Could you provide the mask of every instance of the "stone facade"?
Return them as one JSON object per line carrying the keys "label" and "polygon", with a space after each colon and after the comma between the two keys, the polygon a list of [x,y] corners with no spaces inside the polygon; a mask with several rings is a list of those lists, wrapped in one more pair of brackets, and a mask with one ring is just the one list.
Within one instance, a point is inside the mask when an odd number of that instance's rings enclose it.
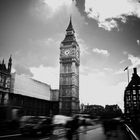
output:
{"label": "stone facade", "polygon": [[53,101],[59,101],[59,90],[57,89],[52,89],[51,92],[51,96],[50,100]]}
{"label": "stone facade", "polygon": [[60,73],[59,92],[60,110],[60,114],[67,115],[71,115],[79,112],[79,74],[80,56],[80,49],[75,37],[75,32],[72,25],[71,18],[67,29],[66,30],[66,35],[64,39],[61,43],[60,48]]}
{"label": "stone facade", "polygon": [[0,63],[0,121],[3,121],[4,119],[9,120],[10,118],[8,107],[9,105],[9,96],[11,84],[10,86],[11,81],[10,83],[11,79],[11,74],[12,60],[10,56],[7,68],[6,65],[3,59],[2,63]]}
{"label": "stone facade", "polygon": [[51,113],[51,115],[58,114],[59,110],[59,104],[58,100],[52,101],[51,98],[54,98],[51,91],[51,86],[47,84],[36,80],[31,78],[24,75],[17,75],[15,72],[13,75],[12,73],[11,83],[10,100],[12,108],[12,116],[18,116],[18,114],[23,115],[49,116]]}

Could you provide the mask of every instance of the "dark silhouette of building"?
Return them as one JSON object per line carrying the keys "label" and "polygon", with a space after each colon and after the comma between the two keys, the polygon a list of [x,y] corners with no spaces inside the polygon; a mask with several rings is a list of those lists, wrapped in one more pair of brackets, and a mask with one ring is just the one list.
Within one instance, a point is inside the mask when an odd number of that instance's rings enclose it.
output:
{"label": "dark silhouette of building", "polygon": [[120,117],[122,116],[122,111],[118,105],[116,104],[112,105],[106,105],[105,108],[104,116],[111,117],[111,118]]}
{"label": "dark silhouette of building", "polygon": [[100,117],[98,118],[102,117],[100,118],[104,117],[108,117],[108,116],[112,118],[119,117],[122,115],[122,111],[118,105],[116,104],[112,105],[105,105],[105,107],[104,107],[100,105],[84,105],[84,109],[82,113],[90,114],[93,118],[95,118]]}
{"label": "dark silhouette of building", "polygon": [[8,115],[9,109],[8,111],[9,101],[10,88],[11,84],[10,86],[11,81],[10,83],[11,79],[11,74],[12,60],[11,56],[10,56],[7,68],[6,65],[3,58],[2,64],[1,62],[0,64],[0,121],[3,121],[5,119],[9,119],[10,116]]}
{"label": "dark silhouette of building", "polygon": [[103,114],[105,110],[103,106],[99,105],[84,105],[84,109],[82,113],[90,114],[91,116],[96,118],[97,117],[101,117]]}
{"label": "dark silhouette of building", "polygon": [[132,76],[131,80],[125,90],[124,95],[124,112],[126,119],[128,119],[132,121],[140,121],[139,119],[140,117],[140,78],[137,73],[137,69],[135,68],[134,67],[134,72]]}
{"label": "dark silhouette of building", "polygon": [[72,23],[71,18],[68,26],[66,30],[66,34],[64,39],[61,43],[60,48],[60,74],[59,91],[60,109],[60,114],[69,115],[71,115],[79,112],[79,73],[80,57],[80,51],[79,46],[77,42],[75,36],[75,32]]}

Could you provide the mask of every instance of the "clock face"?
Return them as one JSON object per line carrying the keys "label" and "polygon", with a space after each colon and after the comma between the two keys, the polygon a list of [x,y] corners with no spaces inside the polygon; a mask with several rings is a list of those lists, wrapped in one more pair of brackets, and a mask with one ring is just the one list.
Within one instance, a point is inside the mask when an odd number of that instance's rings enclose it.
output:
{"label": "clock face", "polygon": [[76,50],[73,48],[66,48],[61,50],[61,54],[62,58],[64,55],[65,57],[70,56],[79,58],[79,50],[78,49]]}
{"label": "clock face", "polygon": [[70,53],[70,50],[68,49],[64,51],[64,53],[67,57]]}

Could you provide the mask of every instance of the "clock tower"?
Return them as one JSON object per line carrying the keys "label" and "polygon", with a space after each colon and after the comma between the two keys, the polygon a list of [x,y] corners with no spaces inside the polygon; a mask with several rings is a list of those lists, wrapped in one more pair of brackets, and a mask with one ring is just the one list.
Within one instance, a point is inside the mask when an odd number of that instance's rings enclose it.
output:
{"label": "clock tower", "polygon": [[75,114],[79,112],[79,74],[80,56],[80,51],[79,46],[76,40],[75,36],[75,32],[72,25],[71,17],[70,16],[70,21],[68,26],[66,30],[66,34],[64,39],[61,43],[60,48],[60,73],[59,88],[59,92],[60,110],[60,114],[67,115],[71,115]]}

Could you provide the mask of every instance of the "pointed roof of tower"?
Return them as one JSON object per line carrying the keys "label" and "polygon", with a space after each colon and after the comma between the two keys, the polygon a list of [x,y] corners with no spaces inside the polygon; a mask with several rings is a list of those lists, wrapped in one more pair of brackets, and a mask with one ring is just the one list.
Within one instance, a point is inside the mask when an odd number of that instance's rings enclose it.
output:
{"label": "pointed roof of tower", "polygon": [[72,17],[70,15],[70,21],[68,26],[66,30],[67,31],[72,31],[73,30],[74,31],[72,23]]}
{"label": "pointed roof of tower", "polygon": [[10,55],[9,62],[10,64],[12,61],[12,55]]}
{"label": "pointed roof of tower", "polygon": [[73,30],[72,19],[70,15],[70,19],[69,24],[66,30],[66,34],[64,40],[61,42],[64,44],[71,44],[72,42],[76,42],[75,33],[74,28]]}
{"label": "pointed roof of tower", "polygon": [[134,72],[132,76],[131,80],[126,88],[127,89],[131,88],[133,85],[140,85],[140,78],[138,74],[137,73],[137,69],[136,68],[132,69],[134,70]]}
{"label": "pointed roof of tower", "polygon": [[6,66],[3,58],[2,65],[2,69],[5,70],[6,70]]}
{"label": "pointed roof of tower", "polygon": [[3,58],[2,64],[4,65],[4,60]]}

